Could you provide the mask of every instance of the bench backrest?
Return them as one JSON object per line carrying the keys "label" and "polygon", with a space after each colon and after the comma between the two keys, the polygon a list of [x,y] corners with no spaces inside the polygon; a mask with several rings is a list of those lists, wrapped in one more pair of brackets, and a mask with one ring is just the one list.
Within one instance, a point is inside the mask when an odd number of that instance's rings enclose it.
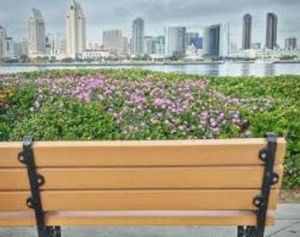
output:
{"label": "bench backrest", "polygon": [[[226,140],[165,141],[142,141],[82,142],[35,142],[33,146],[34,156],[38,174],[44,176],[44,183],[41,187],[41,197],[44,211],[87,210],[257,210],[252,200],[261,194],[264,172],[264,163],[259,157],[259,152],[267,146],[267,139],[230,139]],[[18,153],[22,151],[22,143],[16,142],[5,142],[0,144],[0,211],[29,211],[25,201],[30,195],[30,188],[26,168],[18,159]],[[281,137],[277,142],[277,149],[274,164],[274,170],[279,176],[279,182],[272,186],[269,203],[269,209],[275,209],[283,171],[283,164],[286,142]]]}

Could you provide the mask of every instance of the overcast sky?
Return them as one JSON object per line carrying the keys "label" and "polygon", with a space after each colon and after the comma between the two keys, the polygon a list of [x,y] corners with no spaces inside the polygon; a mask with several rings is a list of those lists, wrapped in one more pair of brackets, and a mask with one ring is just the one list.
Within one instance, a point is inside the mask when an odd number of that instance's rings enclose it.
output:
{"label": "overcast sky", "polygon": [[[242,18],[243,14],[248,13],[253,14],[253,41],[264,42],[265,35],[266,13],[270,11],[275,12],[278,16],[279,20],[278,31],[279,44],[282,45],[286,37],[296,37],[300,42],[300,0],[80,0],[81,4],[86,16],[87,24],[87,38],[88,42],[94,42],[101,41],[103,30],[112,29],[122,29],[125,36],[130,36],[131,26],[131,22],[135,17],[140,16],[145,19],[146,35],[156,35],[163,34],[165,25],[183,25],[187,27],[188,31],[197,31],[201,32],[201,27],[210,24],[229,22],[231,25],[231,40],[241,46]],[[64,36],[65,17],[68,0],[0,0],[0,25],[3,25],[7,30],[8,35],[14,37],[17,41],[26,36],[26,22],[32,7],[39,8],[46,22],[46,29],[47,33],[57,32]]]}

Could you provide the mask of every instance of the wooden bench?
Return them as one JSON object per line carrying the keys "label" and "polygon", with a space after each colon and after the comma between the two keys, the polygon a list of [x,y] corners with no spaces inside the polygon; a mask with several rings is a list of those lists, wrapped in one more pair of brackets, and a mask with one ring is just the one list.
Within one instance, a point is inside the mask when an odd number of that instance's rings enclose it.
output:
{"label": "wooden bench", "polygon": [[265,226],[274,224],[274,219],[268,210],[275,210],[283,172],[283,165],[286,143],[283,138],[276,139],[275,135],[269,134],[267,139],[244,139],[177,141],[123,141],[101,142],[33,142],[27,136],[22,143],[16,142],[4,142],[0,144],[0,227],[11,227],[37,226],[39,237],[61,237],[60,226],[90,226],[94,225],[125,226],[238,226],[238,236],[263,236]]}

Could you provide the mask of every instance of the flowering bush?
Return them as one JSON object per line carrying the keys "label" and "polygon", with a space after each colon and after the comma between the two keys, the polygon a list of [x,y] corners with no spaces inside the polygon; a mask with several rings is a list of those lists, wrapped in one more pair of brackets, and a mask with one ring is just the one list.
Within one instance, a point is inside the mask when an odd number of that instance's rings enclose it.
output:
{"label": "flowering bush", "polygon": [[3,115],[6,109],[8,109],[11,104],[11,100],[14,96],[16,93],[16,89],[17,89],[14,84],[9,83],[9,84],[4,83],[0,83],[0,140],[3,140],[8,139],[9,135],[9,128],[7,125],[7,123],[4,123],[1,118]]}
{"label": "flowering bush", "polygon": [[0,136],[1,140],[21,140],[24,135],[32,135],[38,140],[109,140],[176,139],[200,139],[246,137],[260,137],[271,131],[288,138],[288,157],[286,165],[285,187],[300,187],[300,161],[295,158],[300,152],[300,97],[300,77],[250,78],[207,78],[193,75],[156,73],[145,71],[134,71],[130,70],[118,71],[111,70],[91,71],[60,71],[27,73],[3,77],[0,84],[6,88],[13,86],[18,89],[16,94],[11,98],[10,106],[3,109],[4,114],[0,118],[0,122],[10,128],[9,132],[5,138]]}

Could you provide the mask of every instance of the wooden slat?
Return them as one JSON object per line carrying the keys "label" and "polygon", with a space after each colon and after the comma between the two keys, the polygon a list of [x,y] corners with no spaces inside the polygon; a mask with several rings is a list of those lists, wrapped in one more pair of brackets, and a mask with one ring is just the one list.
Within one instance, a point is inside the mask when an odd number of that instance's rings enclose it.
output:
{"label": "wooden slat", "polygon": [[[51,212],[46,214],[46,225],[51,226],[102,226],[108,225],[109,226],[200,226],[204,225],[209,226],[236,226],[240,225],[247,226],[252,226],[256,224],[256,217],[254,213],[250,211],[111,211],[85,212],[81,211],[79,212]],[[35,226],[35,220],[33,212],[0,212],[0,226],[7,227]],[[274,219],[272,216],[268,216],[266,225],[274,225]]]}
{"label": "wooden slat", "polygon": [[[262,184],[263,170],[262,166],[241,166],[219,167],[214,166],[210,167],[151,167],[115,168],[71,168],[39,169],[38,173],[45,177],[45,183],[41,188],[45,190],[68,190],[115,189],[141,189],[150,188],[171,189],[180,188],[184,189],[195,188],[260,188]],[[25,169],[0,169],[0,180],[4,180],[0,184],[0,190],[29,190],[28,177]],[[282,178],[283,166],[279,165],[274,169]],[[273,188],[279,188],[281,181],[278,184],[273,186]]]}
{"label": "wooden slat", "polygon": [[[205,140],[183,141],[122,141],[100,142],[36,142],[34,145],[36,164],[40,167],[57,167],[110,166],[131,166],[194,165],[228,165],[263,164],[258,158],[258,151],[267,145],[266,139],[227,139],[225,140]],[[22,144],[18,142],[5,142],[0,144],[0,167],[19,167],[23,166],[17,161],[17,154],[22,150]],[[278,141],[278,148],[276,156],[276,164],[282,163],[284,157],[286,142],[281,137]]]}
{"label": "wooden slat", "polygon": [[[233,189],[225,190],[207,190],[125,190],[103,191],[46,191],[42,192],[42,200],[44,211],[84,210],[172,210],[254,210],[253,198],[260,194],[262,190],[237,190]],[[29,192],[0,192],[0,211],[21,211],[28,210],[24,201],[29,197]],[[277,203],[278,189],[271,191],[269,206],[270,209],[275,209]]]}

